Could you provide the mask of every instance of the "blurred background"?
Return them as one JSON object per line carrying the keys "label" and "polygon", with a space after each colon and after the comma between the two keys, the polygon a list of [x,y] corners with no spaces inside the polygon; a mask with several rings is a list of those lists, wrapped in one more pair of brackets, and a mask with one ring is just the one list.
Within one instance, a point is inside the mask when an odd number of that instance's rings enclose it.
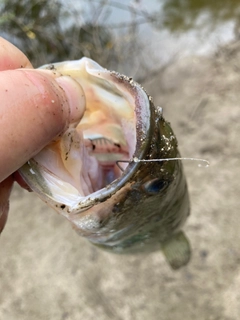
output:
{"label": "blurred background", "polygon": [[181,156],[203,158],[210,161],[210,168],[200,168],[194,163],[184,162],[191,200],[192,211],[184,229],[191,243],[193,254],[189,264],[178,271],[172,271],[160,252],[128,256],[119,256],[98,250],[76,234],[65,220],[50,209],[34,194],[30,194],[16,186],[12,194],[9,220],[0,240],[0,319],[11,320],[74,320],[107,319],[128,320],[154,319],[173,320],[238,320],[240,315],[240,231],[239,199],[240,189],[240,168],[239,164],[240,146],[239,136],[240,132],[240,0],[223,1],[195,0],[80,0],[76,1],[44,0],[1,0],[0,5],[0,35],[19,47],[29,58],[35,67],[48,63],[79,58],[86,56],[95,60],[104,67],[123,73],[140,82],[153,97],[155,103],[163,108],[165,118],[170,121],[178,139]]}
{"label": "blurred background", "polygon": [[0,0],[0,34],[22,49],[36,67],[51,62],[78,59],[84,56],[90,57],[106,67],[116,69],[126,73],[129,69],[137,77],[149,77],[149,71],[156,72],[159,67],[168,62],[175,56],[186,54],[205,54],[215,51],[219,44],[225,43],[239,37],[239,24],[240,14],[239,1],[235,0],[224,1],[190,0],[125,0],[121,1],[97,0],[62,1],[58,0]]}

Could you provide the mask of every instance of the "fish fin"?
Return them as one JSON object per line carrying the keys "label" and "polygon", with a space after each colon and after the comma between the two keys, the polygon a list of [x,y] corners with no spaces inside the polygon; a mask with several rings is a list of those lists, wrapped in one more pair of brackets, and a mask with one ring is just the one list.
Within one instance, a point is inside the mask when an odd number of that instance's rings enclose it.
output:
{"label": "fish fin", "polygon": [[190,244],[187,238],[184,233],[181,231],[175,234],[169,239],[162,244],[162,250],[168,263],[170,264],[171,268],[175,270],[185,265],[189,262],[191,255],[191,249]]}

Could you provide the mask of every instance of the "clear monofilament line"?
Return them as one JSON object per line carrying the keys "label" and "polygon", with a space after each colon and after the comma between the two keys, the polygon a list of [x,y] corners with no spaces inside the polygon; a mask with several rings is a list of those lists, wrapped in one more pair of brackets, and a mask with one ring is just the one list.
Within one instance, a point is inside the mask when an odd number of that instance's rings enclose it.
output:
{"label": "clear monofilament line", "polygon": [[147,159],[149,160],[141,159],[143,160],[136,158],[138,157],[135,157],[131,160],[134,162],[159,162],[168,161],[183,160],[196,161],[204,163],[204,165],[203,165],[199,163],[198,166],[201,167],[208,167],[210,164],[208,160],[197,158],[189,158],[185,157],[173,158],[155,159]]}
{"label": "clear monofilament line", "polygon": [[209,167],[210,164],[208,160],[197,158],[192,158],[182,157],[158,159],[139,159],[136,157],[135,157],[131,160],[120,160],[116,161],[117,166],[121,169],[120,170],[124,171],[119,164],[119,163],[123,162],[121,163],[141,162],[145,162],[143,163],[150,162],[156,162],[173,161],[181,160],[195,161],[200,162],[198,165],[198,167],[205,167],[205,168]]}

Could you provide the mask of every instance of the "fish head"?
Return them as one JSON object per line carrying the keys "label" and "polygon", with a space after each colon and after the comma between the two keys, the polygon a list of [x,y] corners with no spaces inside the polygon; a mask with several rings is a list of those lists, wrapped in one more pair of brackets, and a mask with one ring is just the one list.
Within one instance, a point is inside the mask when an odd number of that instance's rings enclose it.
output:
{"label": "fish head", "polygon": [[76,61],[68,61],[45,66],[41,68],[55,70],[63,75],[72,76],[82,87],[85,98],[85,107],[82,118],[79,123],[72,123],[61,136],[57,138],[20,169],[20,173],[28,185],[47,203],[70,221],[79,234],[87,238],[96,245],[119,252],[138,248],[149,247],[155,244],[163,243],[179,230],[189,214],[189,204],[187,188],[181,162],[162,160],[179,156],[176,138],[169,123],[163,118],[161,108],[154,106],[152,99],[141,86],[130,78],[115,72],[104,69],[91,59],[83,58]]}

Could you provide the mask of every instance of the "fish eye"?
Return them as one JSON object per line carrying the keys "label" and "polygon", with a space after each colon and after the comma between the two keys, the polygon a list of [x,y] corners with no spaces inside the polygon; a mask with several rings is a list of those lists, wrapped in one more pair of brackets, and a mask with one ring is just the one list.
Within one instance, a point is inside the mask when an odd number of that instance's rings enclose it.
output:
{"label": "fish eye", "polygon": [[160,178],[156,178],[144,183],[143,188],[146,193],[151,194],[153,195],[158,193],[164,189],[168,186],[168,182]]}

